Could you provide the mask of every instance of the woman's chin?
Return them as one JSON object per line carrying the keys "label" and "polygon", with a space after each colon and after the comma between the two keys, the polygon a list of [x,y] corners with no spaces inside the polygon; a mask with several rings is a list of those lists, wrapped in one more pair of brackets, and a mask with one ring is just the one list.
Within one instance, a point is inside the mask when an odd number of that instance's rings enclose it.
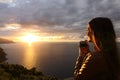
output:
{"label": "woman's chin", "polygon": [[89,37],[87,41],[89,42],[93,42],[92,41]]}

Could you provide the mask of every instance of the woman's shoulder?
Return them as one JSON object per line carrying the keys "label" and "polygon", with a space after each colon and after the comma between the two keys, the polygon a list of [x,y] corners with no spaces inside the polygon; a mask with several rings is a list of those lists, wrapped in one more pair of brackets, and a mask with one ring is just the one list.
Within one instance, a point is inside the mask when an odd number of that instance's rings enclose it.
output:
{"label": "woman's shoulder", "polygon": [[[88,54],[90,57],[90,58],[88,62],[87,60],[86,67],[83,72],[84,74],[82,75],[88,75],[86,76],[93,77],[94,76],[95,78],[95,74],[97,77],[99,73],[100,75],[104,73],[108,73],[108,68],[105,60],[99,52],[95,52]],[[90,56],[90,55],[91,55],[92,56]],[[87,58],[86,57],[86,59],[87,59]]]}
{"label": "woman's shoulder", "polygon": [[94,51],[96,52],[91,52],[92,58],[90,59],[95,59],[99,60],[100,59],[104,59],[104,58],[102,54],[104,53],[100,52]]}
{"label": "woman's shoulder", "polygon": [[92,68],[96,69],[97,72],[101,73],[108,72],[108,65],[105,58],[102,54],[104,53],[100,52],[93,52],[92,55],[91,60],[90,60],[88,65],[94,67]]}
{"label": "woman's shoulder", "polygon": [[92,56],[90,60],[91,63],[101,65],[105,65],[106,67],[106,61],[103,55],[102,54],[104,53],[100,52],[92,52],[91,54]]}

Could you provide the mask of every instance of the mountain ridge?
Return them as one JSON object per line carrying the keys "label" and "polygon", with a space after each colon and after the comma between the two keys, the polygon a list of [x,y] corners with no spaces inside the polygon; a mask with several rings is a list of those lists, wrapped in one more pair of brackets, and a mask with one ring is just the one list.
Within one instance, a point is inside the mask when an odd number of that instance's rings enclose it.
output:
{"label": "mountain ridge", "polygon": [[8,39],[2,38],[0,38],[0,44],[9,43],[14,43],[14,41]]}

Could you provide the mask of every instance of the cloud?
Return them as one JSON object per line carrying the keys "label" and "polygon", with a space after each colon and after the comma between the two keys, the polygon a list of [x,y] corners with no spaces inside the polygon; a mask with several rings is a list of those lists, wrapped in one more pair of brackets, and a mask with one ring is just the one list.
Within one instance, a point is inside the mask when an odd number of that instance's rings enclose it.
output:
{"label": "cloud", "polygon": [[[120,10],[119,11],[120,6],[116,5],[116,1],[113,2],[112,0],[99,0],[93,1],[95,0],[73,0],[60,0],[62,1],[54,0],[44,0],[46,1],[41,0],[37,1],[39,0],[17,0],[14,4],[16,4],[16,7],[12,8],[10,8],[8,7],[6,12],[3,12],[6,17],[7,15],[9,20],[10,19],[9,15],[13,16],[14,16],[15,21],[22,24],[31,24],[46,25],[44,24],[52,25],[56,25],[54,24],[61,25],[71,25],[75,23],[75,22],[79,22],[83,23],[89,19],[90,19],[97,16],[106,16],[111,17],[111,18],[116,20],[118,17],[116,16],[119,16]],[[7,13],[5,13],[9,11],[9,14]],[[113,15],[113,14],[117,14],[118,15]],[[10,3],[12,4],[14,3]]]}
{"label": "cloud", "polygon": [[8,7],[7,6],[7,5],[3,3],[0,4],[0,8],[1,10]]}
{"label": "cloud", "polygon": [[[118,24],[119,21],[120,23],[120,17],[119,19],[120,13],[120,4],[119,0],[80,0],[12,0],[10,3],[9,0],[4,1],[6,2],[0,2],[0,27],[5,27],[5,24],[16,23],[16,24],[20,24],[22,28],[26,28],[30,27],[32,29],[37,29],[38,33],[39,32],[52,33],[57,34],[61,33],[65,35],[69,33],[71,37],[71,33],[78,36],[81,34],[84,34],[85,36],[85,31],[87,24],[89,20],[95,17],[104,16],[102,17],[107,17],[111,18],[114,24]],[[33,25],[37,25],[37,28],[35,26],[31,27]],[[119,34],[119,32],[117,29],[117,34]],[[118,27],[119,29],[119,26]]]}
{"label": "cloud", "polygon": [[14,1],[16,0],[0,0],[0,3],[9,3]]}

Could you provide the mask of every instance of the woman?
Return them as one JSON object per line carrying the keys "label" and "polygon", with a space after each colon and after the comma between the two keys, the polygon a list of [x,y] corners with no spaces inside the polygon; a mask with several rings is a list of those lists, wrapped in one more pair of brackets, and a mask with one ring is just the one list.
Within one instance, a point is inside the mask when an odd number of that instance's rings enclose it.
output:
{"label": "woman", "polygon": [[[80,55],[76,64],[75,71],[75,80],[119,80],[118,77],[119,71],[119,67],[118,52],[115,39],[116,39],[116,36],[114,30],[113,25],[110,19],[108,18],[100,17],[98,17],[93,19],[89,22],[88,26],[88,30],[87,34],[89,39],[89,41],[93,42],[93,43],[95,47],[95,51],[91,53],[92,52],[88,52],[84,58],[85,59],[80,60],[79,58],[81,57]],[[82,50],[81,52],[83,52]]]}

